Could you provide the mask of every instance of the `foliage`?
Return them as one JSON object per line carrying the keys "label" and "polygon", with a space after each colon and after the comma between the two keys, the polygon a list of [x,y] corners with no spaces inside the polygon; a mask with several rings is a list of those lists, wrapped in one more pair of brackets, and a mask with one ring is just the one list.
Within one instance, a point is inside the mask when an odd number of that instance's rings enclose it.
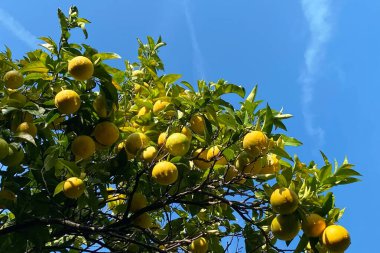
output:
{"label": "foliage", "polygon": [[[58,10],[61,30],[59,43],[48,37],[41,37],[43,48],[29,52],[20,60],[13,60],[10,48],[0,54],[0,79],[9,71],[17,70],[23,74],[24,82],[17,92],[26,97],[26,102],[17,103],[12,95],[16,90],[7,89],[1,80],[0,103],[0,136],[8,143],[10,152],[24,155],[21,161],[6,164],[3,159],[0,173],[2,191],[14,192],[8,197],[0,197],[0,252],[95,252],[99,247],[114,252],[141,251],[187,251],[192,242],[202,237],[207,240],[208,250],[213,252],[236,251],[236,242],[244,240],[246,252],[281,252],[269,227],[276,214],[270,204],[270,196],[276,188],[286,187],[295,192],[299,200],[299,205],[294,215],[302,222],[309,213],[317,213],[329,223],[336,223],[345,211],[336,207],[334,196],[330,189],[336,186],[357,182],[360,175],[346,159],[343,164],[331,163],[322,152],[325,164],[321,167],[313,162],[307,164],[287,153],[286,146],[300,146],[301,142],[283,133],[286,128],[284,121],[292,116],[276,110],[256,99],[257,86],[247,96],[243,87],[221,80],[214,82],[198,81],[196,86],[184,81],[180,82],[181,75],[163,73],[164,65],[157,52],[165,44],[160,37],[156,40],[148,36],[146,45],[138,39],[138,63],[125,62],[125,69],[121,70],[106,64],[107,60],[120,58],[116,53],[99,52],[90,45],[71,43],[70,30],[80,27],[87,38],[85,26],[89,21],[78,16],[78,9],[72,6],[68,16]],[[253,130],[262,131],[268,138],[268,146],[244,165],[256,168],[255,173],[234,169],[236,159],[244,151],[242,141],[245,135]],[[165,146],[157,144],[160,133],[170,134],[182,132],[190,141],[190,149],[181,156],[169,155]],[[93,77],[86,81],[75,80],[68,72],[68,61],[77,56],[86,56],[94,65]],[[54,97],[60,90],[74,90],[80,97],[80,109],[74,114],[62,114],[55,106]],[[159,184],[152,177],[152,169],[158,161],[168,161],[178,169],[178,177],[172,185]],[[107,138],[107,130],[101,131],[105,139],[118,137],[117,142],[106,146],[95,141],[94,129],[100,122],[111,122],[117,126],[119,133]],[[96,151],[87,151],[84,159],[73,154],[71,145],[77,136],[90,136],[95,142]],[[68,198],[62,193],[65,180],[76,176],[85,182],[85,192],[78,198]],[[317,239],[300,235],[296,252],[302,252],[310,241],[310,252],[317,252],[322,246]],[[243,99],[239,110],[225,100],[224,94],[235,93]],[[26,131],[16,131],[21,122],[30,122],[37,127],[37,135],[33,136]],[[203,116],[204,128],[190,125],[192,115]],[[124,141],[133,133],[143,133],[147,138],[142,140],[137,134],[131,145]],[[213,148],[209,160],[196,154]],[[141,155],[147,146],[153,146],[149,159]],[[137,205],[131,196],[135,194],[144,194]],[[153,110],[156,101],[167,101]],[[235,172],[225,179],[229,169]],[[194,162],[204,162],[200,169]],[[137,154],[129,154],[128,150],[136,150]],[[203,130],[195,132],[188,127]],[[265,174],[259,173],[265,167]],[[131,204],[138,207],[131,210]]]}

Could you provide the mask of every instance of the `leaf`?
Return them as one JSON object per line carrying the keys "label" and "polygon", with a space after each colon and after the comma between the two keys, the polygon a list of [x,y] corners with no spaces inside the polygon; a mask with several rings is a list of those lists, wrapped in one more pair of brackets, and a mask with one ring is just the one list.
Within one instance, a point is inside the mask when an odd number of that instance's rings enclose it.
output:
{"label": "leaf", "polygon": [[276,180],[279,185],[279,186],[283,187],[287,187],[288,185],[288,183],[286,179],[283,175],[279,174],[276,175]]}
{"label": "leaf", "polygon": [[334,197],[332,193],[330,192],[325,196],[324,201],[322,205],[321,216],[324,216],[328,214],[330,210],[334,207]]}
{"label": "leaf", "polygon": [[53,196],[55,196],[61,192],[63,191],[63,186],[65,182],[66,181],[63,181],[59,183],[55,188]]}
{"label": "leaf", "polygon": [[305,235],[307,234],[303,234],[295,250],[294,249],[294,253],[299,253],[304,252],[305,247],[306,247],[309,241],[309,238]]}
{"label": "leaf", "polygon": [[270,134],[272,130],[273,126],[273,116],[272,111],[268,104],[267,105],[265,112],[266,110],[266,112],[264,120],[264,125],[263,123],[262,131],[268,134]]}
{"label": "leaf", "polygon": [[195,91],[192,85],[189,83],[185,81],[181,81],[181,84],[185,85],[186,87],[190,89],[190,91],[195,92]]}
{"label": "leaf", "polygon": [[321,150],[320,152],[326,165],[329,164],[331,163],[329,162],[327,157]]}
{"label": "leaf", "polygon": [[296,139],[297,138],[287,136],[282,134],[281,133],[282,141],[283,139],[285,145],[288,146],[301,146],[303,143]]}
{"label": "leaf", "polygon": [[357,176],[361,176],[361,174],[356,171],[352,169],[348,169],[342,168],[340,169],[336,170],[338,171],[334,174],[334,176],[339,177],[344,177]]}
{"label": "leaf", "polygon": [[37,146],[33,137],[33,136],[30,135],[30,134],[23,132],[19,132],[15,134],[15,137],[18,138],[22,139],[34,145],[35,146]]}
{"label": "leaf", "polygon": [[253,103],[255,99],[257,90],[257,87],[259,86],[255,85],[253,89],[252,89],[250,93],[246,99],[246,101]]}
{"label": "leaf", "polygon": [[165,75],[160,78],[161,82],[165,83],[167,86],[167,84],[171,84],[175,82],[183,76],[179,74],[167,74],[169,75]]}
{"label": "leaf", "polygon": [[74,176],[78,176],[79,177],[81,172],[80,168],[73,162],[70,162],[63,159],[58,159],[58,162],[62,164],[68,171],[69,169],[70,174]]}
{"label": "leaf", "polygon": [[283,149],[277,146],[273,147],[271,151],[272,153],[287,159],[291,161],[293,161],[292,157]]}
{"label": "leaf", "polygon": [[236,84],[224,84],[220,85],[217,85],[217,87],[214,93],[216,96],[220,96],[224,94],[233,93],[238,95],[243,98],[244,98],[245,94],[245,90],[244,87],[235,85]]}
{"label": "leaf", "polygon": [[319,174],[319,178],[320,182],[324,183],[324,181],[332,175],[332,166],[333,165],[330,164],[323,166],[320,170]]}
{"label": "leaf", "polygon": [[33,62],[32,62],[23,67],[20,71],[23,72],[30,72],[45,73],[49,72],[49,70],[43,62],[39,61],[35,61]]}
{"label": "leaf", "polygon": [[121,56],[115,53],[109,52],[104,52],[102,53],[98,53],[93,55],[92,57],[93,59],[100,58],[102,60],[116,59],[120,59],[121,57]]}

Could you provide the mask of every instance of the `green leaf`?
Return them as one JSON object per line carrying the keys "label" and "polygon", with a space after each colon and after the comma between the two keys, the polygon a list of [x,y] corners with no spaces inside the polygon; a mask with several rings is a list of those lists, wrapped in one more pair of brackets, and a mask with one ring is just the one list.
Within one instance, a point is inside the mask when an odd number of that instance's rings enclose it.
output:
{"label": "green leaf", "polygon": [[45,73],[49,72],[49,70],[43,62],[39,61],[36,61],[29,63],[20,70],[20,71],[24,73],[25,72],[30,72]]}
{"label": "green leaf", "polygon": [[165,75],[160,78],[161,82],[167,84],[165,85],[170,84],[171,84],[175,82],[183,76],[179,74],[167,74],[169,75]]}
{"label": "green leaf", "polygon": [[328,214],[330,210],[334,207],[334,197],[332,193],[330,192],[328,193],[327,193],[325,197],[322,205],[321,216],[324,216]]}
{"label": "green leaf", "polygon": [[35,146],[37,146],[33,137],[33,136],[30,135],[30,134],[23,132],[19,132],[14,135],[15,137],[26,141],[34,145]]}
{"label": "green leaf", "polygon": [[55,188],[53,196],[55,196],[61,192],[63,191],[63,186],[65,182],[66,181],[63,181],[59,183]]}
{"label": "green leaf", "polygon": [[253,89],[251,91],[246,99],[246,101],[251,102],[249,103],[253,103],[255,99],[257,90],[257,87],[259,86],[255,85]]}
{"label": "green leaf", "polygon": [[109,52],[104,52],[102,53],[98,53],[93,55],[92,58],[96,60],[98,58],[100,58],[102,60],[117,59],[120,59],[121,57],[121,56],[115,53]]}
{"label": "green leaf", "polygon": [[320,182],[324,183],[324,181],[332,175],[332,165],[330,164],[328,164],[324,166],[320,169],[319,176],[319,178]]}
{"label": "green leaf", "polygon": [[245,90],[244,87],[235,85],[236,84],[223,84],[221,85],[217,85],[214,93],[216,96],[220,96],[224,94],[233,93],[238,95],[243,98],[244,98],[245,94]]}
{"label": "green leaf", "polygon": [[287,159],[291,161],[293,161],[292,157],[283,149],[277,146],[275,146],[271,151],[272,153]]}
{"label": "green leaf", "polygon": [[344,177],[357,176],[361,176],[361,174],[356,171],[352,169],[348,169],[342,168],[340,169],[336,170],[338,171],[334,174],[334,176],[339,177]]}
{"label": "green leaf", "polygon": [[288,185],[288,183],[286,179],[283,175],[279,174],[276,175],[276,180],[279,185],[279,186],[283,187],[287,187]]}
{"label": "green leaf", "polygon": [[71,175],[76,176],[80,176],[81,171],[79,167],[73,162],[70,162],[63,159],[58,159],[58,162],[64,166],[70,173]]}
{"label": "green leaf", "polygon": [[303,234],[294,252],[295,253],[299,253],[304,252],[304,250],[307,245],[309,241],[309,238],[305,235],[307,234]]}
{"label": "green leaf", "polygon": [[297,138],[287,136],[282,134],[281,133],[282,141],[283,139],[285,145],[288,146],[301,146],[303,143],[296,139]]}

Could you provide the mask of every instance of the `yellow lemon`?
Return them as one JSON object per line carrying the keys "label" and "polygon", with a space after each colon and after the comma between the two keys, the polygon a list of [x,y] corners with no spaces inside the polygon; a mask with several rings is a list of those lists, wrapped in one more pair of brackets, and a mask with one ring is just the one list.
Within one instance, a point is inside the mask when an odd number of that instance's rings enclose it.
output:
{"label": "yellow lemon", "polygon": [[329,250],[329,252],[339,253],[343,252],[348,248],[351,243],[351,241],[349,233],[343,226],[337,225],[329,225],[331,226],[327,226],[323,233],[321,238],[322,244],[323,245]]}
{"label": "yellow lemon", "polygon": [[206,253],[208,249],[208,244],[207,240],[203,237],[201,237],[195,240],[191,243],[189,248],[191,252],[196,253]]}
{"label": "yellow lemon", "polygon": [[37,134],[37,128],[33,123],[29,122],[23,122],[17,127],[16,132],[20,132],[29,134],[33,137],[35,137]]}
{"label": "yellow lemon", "polygon": [[80,197],[83,193],[85,189],[85,185],[82,179],[75,177],[71,177],[66,180],[63,186],[63,191],[64,195],[68,198],[75,199]]}
{"label": "yellow lemon", "polygon": [[168,185],[172,184],[177,180],[178,176],[178,172],[177,168],[173,163],[165,161],[162,161],[157,163],[154,167],[152,171],[152,178],[160,184],[163,185]]}
{"label": "yellow lemon", "polygon": [[288,241],[293,239],[298,233],[300,229],[300,223],[296,216],[292,214],[290,215],[279,215],[272,220],[271,226],[271,230],[274,236],[281,240]]}
{"label": "yellow lemon", "polygon": [[256,157],[260,154],[261,154],[265,153],[268,148],[269,142],[269,141],[267,137],[263,132],[259,131],[251,131],[244,136],[243,141],[243,146],[244,150],[250,154],[251,156]]}
{"label": "yellow lemon", "polygon": [[92,156],[95,152],[96,148],[95,143],[91,137],[84,135],[80,135],[82,136],[77,136],[72,143],[71,148],[72,151],[75,156],[79,158],[86,159]]}
{"label": "yellow lemon", "polygon": [[206,127],[205,120],[203,116],[199,114],[195,114],[197,115],[193,115],[190,120],[190,129],[197,134],[202,135],[204,135]]}
{"label": "yellow lemon", "polygon": [[127,138],[125,142],[125,147],[130,154],[135,155],[141,150],[142,150],[148,146],[150,141],[148,137],[148,136],[142,133],[131,133]]}
{"label": "yellow lemon", "polygon": [[270,201],[273,210],[278,213],[281,214],[290,214],[294,212],[298,208],[299,202],[297,194],[295,192],[288,188],[278,188],[271,194]]}
{"label": "yellow lemon", "polygon": [[167,150],[171,155],[176,156],[184,156],[188,151],[190,147],[190,142],[188,138],[184,134],[180,133],[173,133],[167,138],[165,146]]}
{"label": "yellow lemon", "polygon": [[119,131],[117,127],[114,123],[108,121],[104,121],[102,122],[97,124],[94,130],[94,134],[96,141],[103,145],[108,146],[110,146],[116,142],[119,138]]}
{"label": "yellow lemon", "polygon": [[202,148],[198,148],[200,149],[195,150],[192,155],[194,157],[193,161],[194,165],[201,169],[205,170],[211,167],[211,162],[207,160],[207,151],[209,150],[203,150]]}
{"label": "yellow lemon", "polygon": [[91,78],[94,72],[94,68],[93,64],[89,58],[82,56],[77,56],[70,60],[68,64],[68,71],[76,80],[83,81],[87,80]]}
{"label": "yellow lemon", "polygon": [[17,89],[21,87],[23,83],[23,76],[19,71],[15,70],[10,70],[12,71],[9,71],[4,75],[3,80],[5,84],[5,87],[12,89]]}
{"label": "yellow lemon", "polygon": [[72,114],[79,110],[81,104],[81,100],[80,97],[75,91],[71,90],[63,90],[56,94],[55,99],[55,105],[61,113],[66,114]]}

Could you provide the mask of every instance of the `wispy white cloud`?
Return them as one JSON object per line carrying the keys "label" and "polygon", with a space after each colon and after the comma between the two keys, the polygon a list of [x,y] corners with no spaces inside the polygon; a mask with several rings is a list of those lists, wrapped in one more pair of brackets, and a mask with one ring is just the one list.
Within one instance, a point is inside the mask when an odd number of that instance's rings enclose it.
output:
{"label": "wispy white cloud", "polygon": [[203,56],[200,48],[192,17],[191,11],[189,5],[190,0],[183,0],[184,9],[186,20],[186,21],[190,34],[193,52],[193,63],[200,78],[205,79],[204,64]]}
{"label": "wispy white cloud", "polygon": [[2,25],[18,38],[20,40],[32,49],[36,48],[37,44],[38,46],[38,41],[36,37],[30,32],[20,23],[11,15],[4,10],[0,8],[0,24]]}
{"label": "wispy white cloud", "polygon": [[300,77],[300,81],[302,86],[302,103],[303,113],[305,120],[305,126],[308,133],[310,135],[317,139],[319,147],[324,144],[324,130],[315,122],[313,113],[311,107],[314,97],[314,91],[318,77],[318,71],[325,52],[325,46],[328,42],[331,36],[331,25],[330,21],[331,9],[331,0],[301,0],[303,12],[308,24],[310,32],[310,38],[309,43],[304,55],[305,63],[303,71]]}

